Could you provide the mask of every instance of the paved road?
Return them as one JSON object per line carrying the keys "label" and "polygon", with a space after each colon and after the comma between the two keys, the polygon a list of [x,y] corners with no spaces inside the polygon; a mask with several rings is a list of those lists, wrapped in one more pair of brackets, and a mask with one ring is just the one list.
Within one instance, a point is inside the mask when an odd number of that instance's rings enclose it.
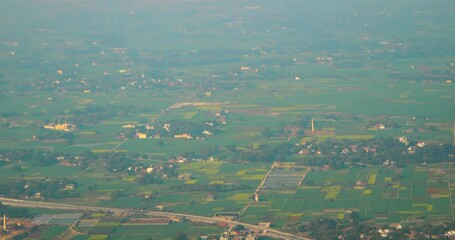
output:
{"label": "paved road", "polygon": [[111,151],[112,152],[114,152],[116,150],[122,145],[128,141],[128,138],[125,138],[127,139],[123,139],[125,140],[123,141],[114,147]]}
{"label": "paved road", "polygon": [[[178,217],[183,217],[194,222],[200,222],[209,224],[223,222],[231,226],[242,225],[251,230],[260,230],[265,231],[262,235],[268,236],[274,238],[288,240],[300,239],[301,240],[310,240],[307,238],[292,234],[269,228],[261,227],[257,225],[235,221],[222,219],[214,217],[207,217],[187,214],[153,211],[144,211],[143,214],[156,217],[167,217],[171,218]],[[30,208],[39,208],[58,209],[65,210],[88,211],[101,211],[117,213],[125,213],[133,211],[135,209],[111,208],[103,207],[85,206],[79,205],[44,202],[31,201],[6,198],[0,197],[0,202],[5,205]]]}
{"label": "paved road", "polygon": [[[275,167],[279,166],[279,162],[274,162],[270,168],[269,170],[264,177],[261,182],[256,189],[254,194],[253,196],[254,198],[257,193],[258,195],[260,190],[261,190],[265,183],[267,179],[271,173],[274,169]],[[251,199],[250,199],[246,206],[239,212],[239,216],[242,216],[247,209],[248,209],[251,204],[253,200]]]}

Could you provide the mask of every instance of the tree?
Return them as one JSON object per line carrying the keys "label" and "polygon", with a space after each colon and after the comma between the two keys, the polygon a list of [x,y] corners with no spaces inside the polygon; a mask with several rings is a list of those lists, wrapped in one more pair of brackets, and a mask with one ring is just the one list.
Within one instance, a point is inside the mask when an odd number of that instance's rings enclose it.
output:
{"label": "tree", "polygon": [[265,127],[261,132],[262,135],[268,138],[272,137],[273,135],[274,137],[274,133],[269,127]]}
{"label": "tree", "polygon": [[2,215],[6,213],[6,208],[0,201],[0,215]]}
{"label": "tree", "polygon": [[146,174],[142,176],[138,180],[141,185],[153,184],[156,183],[156,180],[152,174]]}
{"label": "tree", "polygon": [[234,144],[228,144],[227,146],[226,144],[226,149],[230,152],[236,152],[237,150],[237,146]]}
{"label": "tree", "polygon": [[186,234],[181,232],[179,232],[175,235],[177,236],[174,236],[173,240],[187,240],[188,238]]}
{"label": "tree", "polygon": [[303,225],[298,226],[298,231],[301,232],[306,232],[307,231],[307,227],[306,226],[302,224]]}
{"label": "tree", "polygon": [[242,225],[237,225],[233,227],[232,230],[233,231],[241,231],[245,229],[246,228]]}
{"label": "tree", "polygon": [[111,193],[111,197],[112,199],[116,199],[126,196],[126,194],[122,191],[118,190],[116,191],[115,191]]}
{"label": "tree", "polygon": [[354,211],[353,211],[348,214],[347,215],[347,216],[350,220],[357,221],[359,220],[360,216],[358,212]]}
{"label": "tree", "polygon": [[17,165],[16,165],[14,166],[13,166],[12,170],[16,172],[21,172],[23,170],[22,167],[21,167]]}

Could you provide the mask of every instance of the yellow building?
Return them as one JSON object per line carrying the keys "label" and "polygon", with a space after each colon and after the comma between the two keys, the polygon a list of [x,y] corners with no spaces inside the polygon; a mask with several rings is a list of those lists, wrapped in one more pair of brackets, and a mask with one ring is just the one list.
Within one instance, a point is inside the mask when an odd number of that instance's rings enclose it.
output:
{"label": "yellow building", "polygon": [[190,139],[193,137],[189,134],[177,134],[179,135],[174,135],[174,138],[183,138]]}
{"label": "yellow building", "polygon": [[62,123],[64,124],[56,124],[54,127],[55,131],[56,130],[64,131],[68,129],[68,124],[66,123]]}
{"label": "yellow building", "polygon": [[44,125],[45,130],[46,129],[50,129],[54,130],[56,128],[52,125]]}
{"label": "yellow building", "polygon": [[136,136],[140,139],[146,139],[147,138],[147,134],[145,133],[136,133]]}
{"label": "yellow building", "polygon": [[69,131],[67,132],[74,131],[76,128],[76,126],[72,124],[66,123],[62,123],[64,124],[45,125],[44,126],[45,129],[57,130],[58,131]]}

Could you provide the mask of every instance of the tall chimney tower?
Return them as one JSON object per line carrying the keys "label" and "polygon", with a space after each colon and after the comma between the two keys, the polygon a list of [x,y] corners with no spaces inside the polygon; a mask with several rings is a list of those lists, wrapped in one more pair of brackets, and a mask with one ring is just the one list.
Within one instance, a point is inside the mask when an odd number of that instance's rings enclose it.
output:
{"label": "tall chimney tower", "polygon": [[311,125],[312,133],[316,132],[315,131],[314,124],[314,119],[312,116],[311,121]]}

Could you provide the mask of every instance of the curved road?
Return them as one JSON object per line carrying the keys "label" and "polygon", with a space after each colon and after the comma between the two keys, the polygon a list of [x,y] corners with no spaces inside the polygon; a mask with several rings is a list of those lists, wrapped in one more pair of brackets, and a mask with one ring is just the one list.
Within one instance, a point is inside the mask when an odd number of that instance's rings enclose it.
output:
{"label": "curved road", "polygon": [[[275,229],[267,228],[252,224],[229,220],[221,219],[214,217],[209,217],[187,214],[153,211],[145,211],[141,213],[151,216],[160,217],[167,217],[171,218],[178,217],[183,217],[194,222],[200,222],[210,224],[219,222],[223,222],[231,226],[242,225],[251,230],[263,230],[262,236],[263,235],[279,239],[290,240],[298,239],[303,240],[311,240],[308,238],[280,231]],[[44,202],[30,201],[0,197],[0,202],[5,205],[20,207],[35,208],[62,209],[61,210],[91,211],[107,211],[115,213],[125,213],[133,211],[135,210],[133,209],[111,208],[103,207],[86,206],[67,204]]]}

